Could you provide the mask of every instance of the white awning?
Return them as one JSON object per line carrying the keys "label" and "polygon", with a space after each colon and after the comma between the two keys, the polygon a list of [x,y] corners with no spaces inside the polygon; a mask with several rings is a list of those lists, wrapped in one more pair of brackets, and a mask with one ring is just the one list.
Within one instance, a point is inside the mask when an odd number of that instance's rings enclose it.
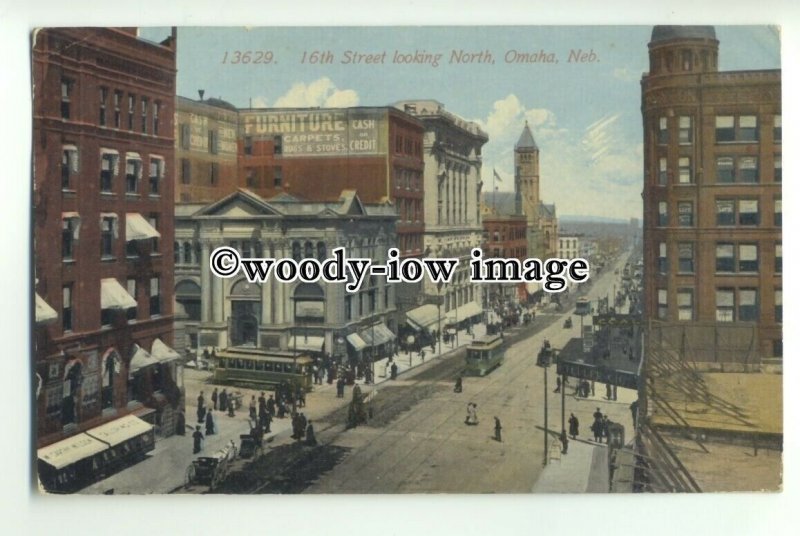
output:
{"label": "white awning", "polygon": [[437,327],[439,319],[439,309],[436,305],[428,304],[411,310],[406,313],[408,323],[413,327],[419,330],[435,329]]}
{"label": "white awning", "polygon": [[532,295],[542,289],[542,284],[537,282],[527,282],[525,285],[526,291],[528,295]]}
{"label": "white awning", "polygon": [[127,309],[137,307],[137,303],[133,297],[126,291],[115,278],[106,278],[101,280],[101,309]]}
{"label": "white awning", "polygon": [[346,339],[356,351],[360,351],[368,346],[364,340],[357,334],[353,333],[354,334],[347,335]]}
{"label": "white awning", "polygon": [[119,153],[118,151],[114,149],[102,148],[100,150],[101,155],[118,155]]}
{"label": "white awning", "polygon": [[482,315],[483,311],[481,307],[475,302],[469,302],[447,313],[447,323],[453,324],[454,323],[463,321],[476,316]]}
{"label": "white awning", "polygon": [[137,240],[143,240],[155,238],[159,238],[161,236],[159,232],[151,226],[149,222],[139,213],[126,213],[126,241]]}
{"label": "white awning", "polygon": [[50,323],[58,319],[58,315],[56,311],[39,296],[38,293],[35,293],[35,320],[37,324],[45,324]]}
{"label": "white awning", "polygon": [[87,435],[108,444],[112,447],[116,446],[128,440],[151,431],[154,426],[133,415],[126,416],[109,422],[96,428],[91,429],[86,432]]}
{"label": "white awning", "polygon": [[129,375],[145,367],[155,365],[160,362],[152,356],[145,350],[138,345],[136,343],[133,348],[133,356],[130,363],[129,370]]}
{"label": "white awning", "polygon": [[135,152],[127,152],[125,153],[126,157],[126,160],[141,160],[141,157],[139,153]]}
{"label": "white awning", "polygon": [[297,350],[321,352],[324,344],[324,337],[320,336],[305,336],[301,335],[294,337],[290,337],[289,344],[289,349],[292,350],[297,349]]}
{"label": "white awning", "polygon": [[394,341],[395,335],[382,322],[373,326],[360,331],[359,336],[366,344],[368,346],[377,346]]}
{"label": "white awning", "polygon": [[179,353],[164,343],[160,338],[156,338],[152,343],[151,352],[152,357],[156,358],[159,362],[167,362],[172,361],[181,357]]}
{"label": "white awning", "polygon": [[88,435],[82,433],[38,449],[37,454],[38,459],[58,470],[108,449],[107,445]]}

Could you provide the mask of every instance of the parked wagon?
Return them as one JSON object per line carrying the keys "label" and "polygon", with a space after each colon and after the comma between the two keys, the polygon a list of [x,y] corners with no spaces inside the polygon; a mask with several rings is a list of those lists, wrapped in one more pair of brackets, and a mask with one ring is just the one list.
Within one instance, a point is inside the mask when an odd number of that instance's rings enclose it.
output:
{"label": "parked wagon", "polygon": [[238,450],[232,440],[229,444],[215,452],[212,456],[204,457],[201,456],[194,460],[187,470],[186,485],[205,485],[209,486],[209,490],[213,491],[217,486],[225,480],[231,468],[231,463],[235,460]]}

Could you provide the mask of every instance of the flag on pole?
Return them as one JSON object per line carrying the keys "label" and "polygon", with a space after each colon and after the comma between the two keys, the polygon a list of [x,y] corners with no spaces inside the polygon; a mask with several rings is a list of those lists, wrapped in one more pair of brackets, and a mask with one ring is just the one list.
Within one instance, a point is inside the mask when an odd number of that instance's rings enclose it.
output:
{"label": "flag on pole", "polygon": [[502,179],[496,171],[497,170],[493,168],[493,172],[494,178],[498,181],[502,182]]}

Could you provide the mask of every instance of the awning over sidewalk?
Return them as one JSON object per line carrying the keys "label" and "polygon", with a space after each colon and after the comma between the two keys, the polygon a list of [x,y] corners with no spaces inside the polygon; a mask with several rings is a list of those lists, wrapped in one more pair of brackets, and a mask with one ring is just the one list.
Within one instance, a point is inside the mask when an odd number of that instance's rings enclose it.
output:
{"label": "awning over sidewalk", "polygon": [[298,335],[300,336],[290,337],[289,342],[289,350],[301,350],[306,351],[321,352],[324,344],[324,336],[308,336]]}
{"label": "awning over sidewalk", "polygon": [[425,330],[436,329],[439,319],[439,307],[432,304],[428,304],[411,310],[406,313],[406,317],[409,325],[418,330]]}
{"label": "awning over sidewalk", "polygon": [[137,307],[137,303],[133,297],[127,292],[115,278],[106,278],[101,280],[101,309],[125,309]]}
{"label": "awning over sidewalk", "polygon": [[114,420],[95,428],[88,430],[86,434],[107,444],[112,447],[116,446],[137,436],[151,432],[154,429],[152,425],[133,415],[129,415]]}
{"label": "awning over sidewalk", "polygon": [[152,356],[145,350],[138,345],[134,344],[133,356],[130,363],[129,373],[133,373],[145,367],[155,365],[160,362]]}
{"label": "awning over sidewalk", "polygon": [[142,216],[138,213],[126,213],[126,241],[151,239],[161,237],[160,233]]}
{"label": "awning over sidewalk", "polygon": [[361,351],[368,346],[366,342],[356,333],[352,333],[354,334],[347,335],[346,339],[351,346],[357,351]]}
{"label": "awning over sidewalk", "polygon": [[378,323],[373,326],[360,331],[358,336],[365,342],[367,346],[378,346],[395,341],[395,336],[384,323]]}
{"label": "awning over sidewalk", "polygon": [[37,454],[38,459],[58,470],[108,449],[108,445],[88,435],[82,433],[38,449]]}
{"label": "awning over sidewalk", "polygon": [[37,324],[48,324],[58,319],[58,314],[48,303],[35,292],[35,320]]}
{"label": "awning over sidewalk", "polygon": [[160,362],[169,362],[180,358],[181,357],[179,353],[164,343],[160,338],[156,338],[153,343],[151,349],[151,355]]}
{"label": "awning over sidewalk", "polygon": [[467,320],[473,317],[482,315],[484,310],[475,302],[469,302],[454,310],[447,313],[446,320],[447,324],[453,324]]}

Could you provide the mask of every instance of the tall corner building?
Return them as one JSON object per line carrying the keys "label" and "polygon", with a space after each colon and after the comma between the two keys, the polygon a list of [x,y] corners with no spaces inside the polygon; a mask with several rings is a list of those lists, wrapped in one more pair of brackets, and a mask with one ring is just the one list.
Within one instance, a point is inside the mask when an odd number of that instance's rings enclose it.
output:
{"label": "tall corner building", "polygon": [[[655,26],[649,44],[650,69],[641,79],[644,140],[644,319],[677,325],[707,325],[719,335],[720,329],[741,326],[754,332],[749,352],[763,363],[782,362],[781,125],[781,70],[718,71],[719,44],[713,27]],[[715,360],[736,348],[724,348],[718,339],[714,344]]]}

